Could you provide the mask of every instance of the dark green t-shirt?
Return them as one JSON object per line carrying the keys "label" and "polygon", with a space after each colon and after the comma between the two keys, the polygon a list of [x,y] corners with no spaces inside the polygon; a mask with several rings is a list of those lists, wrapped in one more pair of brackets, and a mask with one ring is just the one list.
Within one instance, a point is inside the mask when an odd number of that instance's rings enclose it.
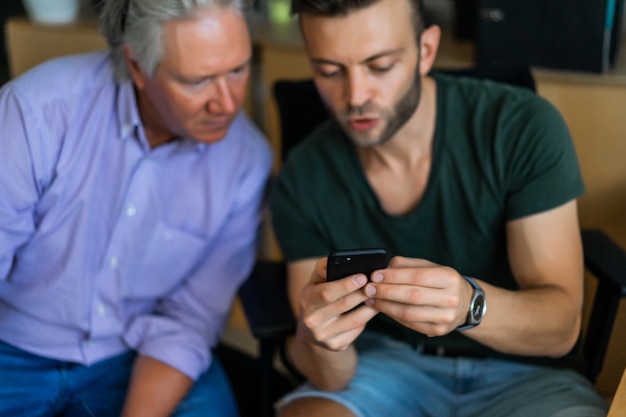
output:
{"label": "dark green t-shirt", "polygon": [[[274,228],[283,254],[288,261],[325,256],[332,250],[367,247],[385,247],[391,255],[425,259],[454,268],[462,274],[475,277],[503,288],[517,289],[507,258],[505,227],[507,221],[549,210],[580,196],[584,188],[573,143],[565,123],[552,105],[531,91],[496,83],[434,74],[437,85],[437,116],[431,170],[423,197],[415,209],[404,216],[387,215],[367,180],[352,143],[333,121],[326,122],[292,151],[281,169],[272,193],[271,205]],[[456,332],[436,339],[439,344],[482,350],[493,356],[502,356]],[[375,325],[398,326],[394,321],[380,315],[374,321]],[[432,343],[433,339],[424,336],[424,340]]]}

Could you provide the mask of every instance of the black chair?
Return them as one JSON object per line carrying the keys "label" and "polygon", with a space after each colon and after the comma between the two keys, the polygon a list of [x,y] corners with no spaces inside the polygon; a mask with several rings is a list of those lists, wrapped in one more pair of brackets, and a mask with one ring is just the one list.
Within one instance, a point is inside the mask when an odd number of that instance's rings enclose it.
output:
{"label": "black chair", "polygon": [[[272,383],[277,353],[283,366],[287,371],[287,378],[295,383],[301,380],[301,376],[291,366],[286,356],[285,341],[295,328],[295,321],[286,295],[286,267],[283,262],[259,260],[253,272],[241,289],[240,294],[245,314],[254,337],[258,339],[260,347],[260,375],[259,388],[262,398],[262,416],[273,416],[272,403],[286,391],[286,385],[278,386]],[[582,337],[581,352],[583,359],[582,372],[594,383],[602,367],[608,343],[620,301],[626,294],[626,252],[605,233],[599,230],[582,230],[585,268],[597,281],[597,287],[586,329]],[[311,79],[292,81],[278,81],[274,86],[274,93],[278,104],[281,127],[282,154],[283,160],[295,144],[329,116]],[[534,80],[528,67],[486,67],[444,71],[454,75],[486,78],[535,90]]]}

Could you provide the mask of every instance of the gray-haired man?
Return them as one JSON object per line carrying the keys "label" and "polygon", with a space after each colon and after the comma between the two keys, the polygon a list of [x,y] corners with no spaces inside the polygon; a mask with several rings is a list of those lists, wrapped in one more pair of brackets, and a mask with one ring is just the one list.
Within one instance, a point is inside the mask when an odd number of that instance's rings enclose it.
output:
{"label": "gray-haired man", "polygon": [[53,60],[6,84],[0,92],[0,367],[5,383],[0,385],[0,415],[9,416],[156,416],[237,415],[237,410],[225,374],[211,352],[219,338],[238,287],[252,266],[265,183],[271,168],[271,153],[265,139],[241,111],[249,72],[252,47],[241,4],[231,0],[107,0],[102,11],[102,29],[111,50]]}

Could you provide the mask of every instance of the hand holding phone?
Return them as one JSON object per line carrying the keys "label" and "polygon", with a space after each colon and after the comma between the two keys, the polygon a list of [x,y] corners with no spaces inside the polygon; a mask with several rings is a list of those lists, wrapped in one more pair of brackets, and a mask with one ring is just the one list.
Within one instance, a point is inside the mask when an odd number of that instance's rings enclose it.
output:
{"label": "hand holding phone", "polygon": [[327,270],[327,281],[331,281],[343,278],[347,276],[359,273],[363,273],[369,280],[372,274],[375,270],[387,268],[388,262],[388,254],[386,250],[382,248],[368,248],[366,249],[340,250],[334,251],[328,255]]}

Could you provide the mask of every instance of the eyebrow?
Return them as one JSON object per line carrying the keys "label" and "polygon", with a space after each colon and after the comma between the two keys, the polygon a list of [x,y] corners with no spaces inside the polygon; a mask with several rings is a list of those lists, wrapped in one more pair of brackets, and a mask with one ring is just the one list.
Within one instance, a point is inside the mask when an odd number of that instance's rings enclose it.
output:
{"label": "eyebrow", "polygon": [[[183,75],[179,74],[175,74],[174,77],[180,81],[185,82],[198,82],[214,78],[221,74],[211,74],[199,76],[194,76],[190,77]],[[234,67],[227,70],[226,73],[242,69],[251,65],[252,58],[246,59],[246,61],[239,65]]]}
{"label": "eyebrow", "polygon": [[[397,55],[404,51],[404,48],[398,48],[396,49],[386,50],[378,53],[367,58],[360,63],[365,64],[376,60],[380,58],[392,55]],[[322,58],[316,58],[312,57],[311,61],[316,64],[323,64],[340,66],[344,66],[342,63],[328,59]]]}

